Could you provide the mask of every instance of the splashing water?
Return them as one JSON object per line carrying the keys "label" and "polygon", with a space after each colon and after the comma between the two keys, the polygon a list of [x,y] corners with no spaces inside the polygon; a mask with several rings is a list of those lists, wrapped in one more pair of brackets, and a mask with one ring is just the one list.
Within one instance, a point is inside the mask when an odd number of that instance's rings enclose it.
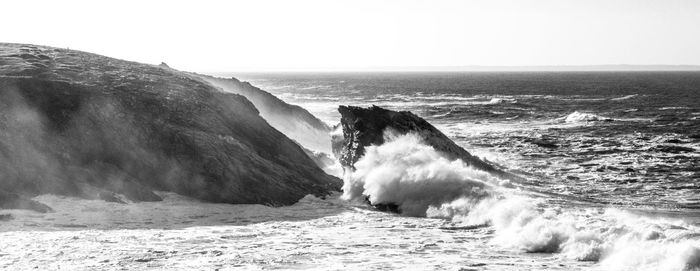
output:
{"label": "splashing water", "polygon": [[400,136],[387,135],[384,145],[368,147],[366,153],[356,164],[356,170],[346,173],[343,199],[360,199],[366,196],[372,204],[397,204],[402,214],[413,216],[423,216],[448,219],[462,227],[471,228],[491,226],[495,231],[492,244],[533,253],[556,253],[561,257],[574,260],[600,262],[603,268],[617,270],[694,270],[700,268],[700,242],[694,237],[700,235],[700,228],[678,220],[672,220],[634,215],[628,212],[614,209],[560,207],[548,204],[547,199],[530,196],[526,192],[508,188],[507,183],[482,171],[468,167],[460,160],[450,161],[432,148],[422,143],[418,135],[409,134]]}

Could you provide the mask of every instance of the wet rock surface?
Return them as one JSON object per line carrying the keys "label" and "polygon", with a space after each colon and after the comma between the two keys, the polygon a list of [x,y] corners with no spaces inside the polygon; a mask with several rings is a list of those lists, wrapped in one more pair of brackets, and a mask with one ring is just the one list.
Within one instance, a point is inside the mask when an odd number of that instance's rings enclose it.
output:
{"label": "wet rock surface", "polygon": [[341,114],[342,138],[336,137],[334,141],[334,152],[344,167],[352,167],[365,154],[365,148],[371,145],[380,145],[384,143],[385,137],[385,131],[398,134],[417,133],[429,145],[453,160],[460,159],[468,165],[494,174],[500,177],[508,179],[520,179],[520,177],[502,170],[493,165],[478,158],[456,144],[435,127],[423,119],[408,111],[393,111],[374,106],[366,108],[351,106],[340,106],[338,110]]}

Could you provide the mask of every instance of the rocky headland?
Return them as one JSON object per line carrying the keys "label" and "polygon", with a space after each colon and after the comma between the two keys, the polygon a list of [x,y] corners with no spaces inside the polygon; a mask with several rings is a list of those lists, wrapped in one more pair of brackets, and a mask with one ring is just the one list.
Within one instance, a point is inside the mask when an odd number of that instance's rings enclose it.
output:
{"label": "rocky headland", "polygon": [[29,209],[46,210],[43,206],[30,203],[32,196],[50,194],[121,201],[116,195],[132,201],[157,201],[161,199],[154,191],[170,191],[209,202],[265,204],[274,206],[291,204],[308,194],[320,196],[339,190],[342,181],[324,173],[311,159],[298,144],[270,125],[273,121],[264,119],[256,105],[241,95],[222,91],[208,79],[164,66],[141,64],[78,51],[33,45],[0,43],[0,208],[10,208],[21,205]]}

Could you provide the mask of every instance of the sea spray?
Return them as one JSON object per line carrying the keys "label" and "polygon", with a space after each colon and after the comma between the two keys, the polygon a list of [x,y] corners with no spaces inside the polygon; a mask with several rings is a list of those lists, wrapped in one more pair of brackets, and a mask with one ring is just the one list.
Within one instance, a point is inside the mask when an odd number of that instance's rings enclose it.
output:
{"label": "sea spray", "polygon": [[422,143],[419,135],[411,134],[397,136],[387,133],[384,145],[368,147],[365,155],[355,164],[356,170],[347,170],[344,177],[343,198],[349,200],[367,198],[371,204],[395,204],[403,215],[444,218],[468,228],[491,226],[495,230],[491,242],[497,246],[535,253],[556,253],[560,257],[574,260],[599,262],[605,270],[700,270],[700,243],[695,236],[700,236],[700,229],[683,221],[648,217],[614,209],[560,207],[550,203],[544,198],[534,198],[503,185],[503,181],[485,172],[470,167],[459,160],[450,161],[431,147]]}
{"label": "sea spray", "polygon": [[488,197],[492,186],[498,184],[499,180],[485,172],[468,167],[460,160],[450,161],[444,157],[432,147],[421,143],[420,136],[412,134],[397,136],[385,132],[385,144],[378,146],[371,146],[366,149],[366,153],[355,165],[356,171],[348,170],[344,178],[343,197],[347,199],[354,199],[367,198],[371,204],[394,204],[398,206],[402,214],[413,216],[425,216],[429,206],[438,205],[464,197],[472,199],[478,199]]}
{"label": "sea spray", "polygon": [[564,122],[569,123],[585,122],[600,121],[612,121],[613,119],[605,117],[590,113],[586,113],[576,111],[572,113],[563,118]]}

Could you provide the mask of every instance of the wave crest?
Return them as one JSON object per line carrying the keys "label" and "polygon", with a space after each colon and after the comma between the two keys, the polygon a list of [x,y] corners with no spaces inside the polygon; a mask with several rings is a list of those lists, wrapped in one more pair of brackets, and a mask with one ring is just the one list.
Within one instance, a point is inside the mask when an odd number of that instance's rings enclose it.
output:
{"label": "wave crest", "polygon": [[368,199],[371,204],[396,204],[404,215],[444,218],[464,228],[493,227],[494,231],[491,242],[502,247],[534,253],[558,253],[559,257],[581,261],[599,262],[604,269],[619,270],[700,270],[700,242],[696,236],[700,236],[700,228],[682,221],[648,217],[614,209],[561,207],[548,202],[546,198],[532,198],[509,188],[499,179],[487,173],[467,166],[459,160],[450,161],[432,148],[422,143],[419,136],[410,134],[399,136],[385,134],[386,139],[384,145],[367,147],[366,154],[355,165],[357,170],[345,172],[344,199]]}
{"label": "wave crest", "polygon": [[613,119],[593,114],[589,113],[585,113],[576,111],[564,117],[564,122],[569,123],[583,122],[600,121],[609,121],[613,120]]}
{"label": "wave crest", "polygon": [[396,136],[385,133],[385,144],[368,147],[365,154],[355,165],[356,170],[346,172],[343,190],[345,199],[361,199],[366,197],[372,205],[381,204],[396,204],[403,215],[415,216],[426,216],[426,212],[431,205],[439,205],[464,197],[475,199],[485,198],[491,194],[492,184],[497,184],[500,180],[485,172],[468,167],[460,160],[450,161],[432,147],[421,143],[420,136],[412,134]]}

